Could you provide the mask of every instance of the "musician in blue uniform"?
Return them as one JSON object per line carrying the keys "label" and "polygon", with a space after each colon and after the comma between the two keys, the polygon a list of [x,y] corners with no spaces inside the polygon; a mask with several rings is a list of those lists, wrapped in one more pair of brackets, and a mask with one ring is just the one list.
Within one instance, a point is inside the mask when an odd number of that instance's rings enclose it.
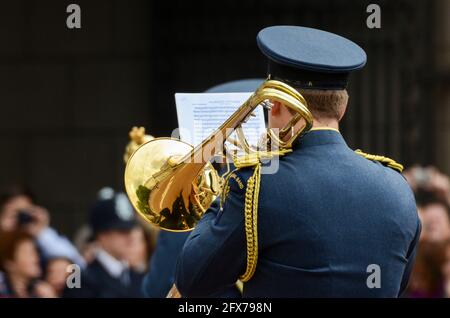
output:
{"label": "musician in blue uniform", "polygon": [[[151,259],[149,271],[144,279],[143,286],[144,296],[152,298],[162,298],[167,296],[174,282],[175,276],[175,270],[177,258],[186,240],[190,233],[186,232],[176,233],[162,230],[159,234],[155,251]],[[205,91],[205,93],[249,92],[253,92],[263,81],[262,79],[244,79],[223,83],[212,87]],[[215,295],[208,296],[227,297],[240,297],[239,291],[233,286]]]}
{"label": "musician in blue uniform", "polygon": [[[402,166],[389,158],[371,155],[350,149],[339,131],[339,122],[344,117],[348,100],[346,88],[350,72],[362,69],[366,62],[366,55],[362,48],[341,36],[315,29],[293,26],[275,26],[261,30],[256,38],[259,48],[268,59],[270,78],[286,83],[298,90],[305,98],[314,119],[312,129],[296,141],[291,152],[280,158],[278,170],[273,174],[261,174],[257,210],[256,231],[252,232],[246,219],[247,207],[247,190],[256,184],[249,178],[254,176],[255,168],[238,168],[228,180],[228,191],[221,208],[210,208],[187,239],[177,263],[176,286],[183,297],[202,297],[234,284],[239,279],[244,280],[243,297],[398,297],[405,290],[412,267],[420,231],[420,225],[412,192],[401,174]],[[269,113],[269,127],[282,129],[293,115],[287,107],[275,101]],[[250,246],[248,240],[257,237]]]}

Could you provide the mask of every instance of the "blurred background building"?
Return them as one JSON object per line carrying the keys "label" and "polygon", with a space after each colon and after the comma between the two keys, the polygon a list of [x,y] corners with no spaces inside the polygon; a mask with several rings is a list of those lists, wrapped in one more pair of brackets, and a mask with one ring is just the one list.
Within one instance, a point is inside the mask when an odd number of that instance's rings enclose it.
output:
{"label": "blurred background building", "polygon": [[[168,136],[177,125],[174,98],[174,92],[200,92],[213,85],[233,79],[265,76],[266,62],[256,45],[255,36],[261,28],[276,24],[293,24],[318,28],[341,34],[360,44],[368,53],[368,64],[363,71],[353,75],[350,85],[350,107],[342,130],[351,147],[392,157],[408,166],[417,163],[424,165],[432,164],[450,174],[450,0],[345,1],[285,0],[206,1],[86,0],[69,1],[61,0],[15,0],[2,3],[0,15],[0,184],[28,183],[35,192],[39,202],[49,208],[54,227],[70,236],[86,218],[86,213],[98,189],[105,185],[123,189],[123,153],[130,128],[135,125],[146,125],[148,133],[157,136]],[[71,30],[66,27],[66,6],[74,2],[81,6],[81,30]],[[368,3],[381,5],[382,29],[368,29],[366,25]]]}

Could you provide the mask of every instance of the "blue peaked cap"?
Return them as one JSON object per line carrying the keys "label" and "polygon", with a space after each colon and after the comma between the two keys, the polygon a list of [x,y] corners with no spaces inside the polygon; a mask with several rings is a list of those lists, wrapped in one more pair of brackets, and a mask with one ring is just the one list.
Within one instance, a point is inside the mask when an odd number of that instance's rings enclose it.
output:
{"label": "blue peaked cap", "polygon": [[367,57],[365,51],[355,43],[341,36],[321,30],[297,26],[272,26],[261,30],[257,36],[257,43],[261,51],[269,59],[269,67],[268,72],[271,78],[281,80],[297,88],[312,89],[342,89],[346,88],[349,73],[361,69],[366,63]]}

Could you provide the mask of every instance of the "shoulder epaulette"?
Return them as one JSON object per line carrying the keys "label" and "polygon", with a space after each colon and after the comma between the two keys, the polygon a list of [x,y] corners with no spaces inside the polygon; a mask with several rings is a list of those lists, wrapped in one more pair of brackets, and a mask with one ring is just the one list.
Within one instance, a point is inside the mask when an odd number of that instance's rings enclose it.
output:
{"label": "shoulder epaulette", "polygon": [[384,156],[376,155],[369,154],[364,152],[359,149],[355,150],[355,153],[369,160],[379,162],[386,166],[396,170],[401,173],[403,171],[404,167],[399,163],[398,163],[392,159]]}

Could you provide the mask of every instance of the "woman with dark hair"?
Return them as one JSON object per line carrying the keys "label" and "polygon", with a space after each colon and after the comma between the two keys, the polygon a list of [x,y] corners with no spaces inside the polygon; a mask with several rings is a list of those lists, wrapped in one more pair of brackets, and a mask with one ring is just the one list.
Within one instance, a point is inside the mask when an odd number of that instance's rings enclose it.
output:
{"label": "woman with dark hair", "polygon": [[445,292],[445,282],[442,270],[444,259],[445,245],[441,242],[435,242],[421,241],[419,244],[418,251],[406,295],[404,296],[411,298],[440,298],[444,296]]}
{"label": "woman with dark hair", "polygon": [[41,297],[45,298],[56,297],[54,290],[50,285],[40,280],[41,272],[38,253],[32,236],[24,231],[19,231],[0,232],[0,269],[3,273],[0,273],[0,297],[17,297],[21,298],[36,297]]}
{"label": "woman with dark hair", "polygon": [[[21,226],[29,225],[33,217],[30,213],[30,207],[34,201],[34,197],[30,190],[27,187],[18,185],[14,185],[0,190],[0,231],[12,231]],[[25,215],[28,214],[28,217]]]}
{"label": "woman with dark hair", "polygon": [[69,258],[72,262],[84,267],[85,261],[71,242],[65,237],[58,234],[56,230],[49,226],[50,220],[48,211],[44,208],[35,204],[34,197],[27,187],[20,186],[11,186],[0,191],[0,232],[23,231],[27,233],[33,237],[39,249],[39,251],[44,261],[57,257]]}

